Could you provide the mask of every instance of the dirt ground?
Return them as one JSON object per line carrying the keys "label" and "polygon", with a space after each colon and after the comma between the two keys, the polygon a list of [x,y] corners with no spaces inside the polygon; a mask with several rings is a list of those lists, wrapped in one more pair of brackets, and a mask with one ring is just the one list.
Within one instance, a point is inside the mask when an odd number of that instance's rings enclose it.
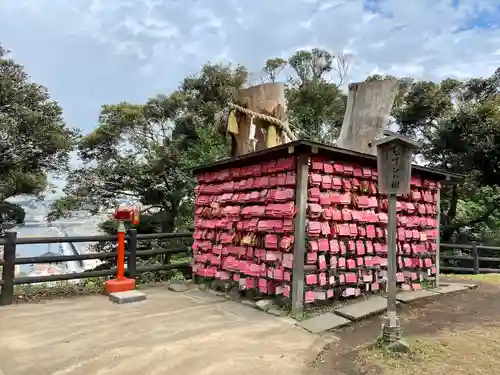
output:
{"label": "dirt ground", "polygon": [[[479,288],[400,306],[399,314],[405,339],[412,345],[413,353],[404,357],[389,357],[377,348],[369,348],[381,331],[381,317],[377,316],[321,337],[309,334],[297,327],[286,318],[276,318],[242,305],[224,300],[215,300],[170,292],[161,286],[147,290],[148,302],[120,306],[112,304],[103,296],[96,295],[56,301],[40,301],[38,305],[23,304],[3,307],[0,321],[0,375],[16,375],[145,374],[181,373],[186,374],[214,374],[361,375],[441,375],[445,373],[456,375],[491,375],[499,372],[500,361],[500,274],[475,277],[470,281],[479,284]],[[324,339],[333,340],[315,360],[311,362],[324,345]],[[455,281],[466,282],[466,278]]]}
{"label": "dirt ground", "polygon": [[[496,353],[500,352],[500,278],[487,280],[475,279],[469,280],[479,285],[478,289],[469,290],[401,306],[399,315],[404,336],[414,349],[414,353],[405,357],[389,358],[379,350],[369,348],[381,331],[381,320],[380,315],[348,327],[338,332],[339,340],[327,346],[312,366],[311,374],[326,375],[401,375],[423,373],[428,375],[441,374],[445,371],[458,375],[473,374],[494,374],[500,363],[500,359]],[[466,279],[454,281],[466,282]]]}
{"label": "dirt ground", "polygon": [[227,300],[214,294],[193,290],[188,293],[177,293],[167,290],[166,286],[158,285],[142,289],[147,296],[147,301],[121,305],[113,304],[104,295],[93,295],[64,299],[40,300],[35,304],[26,303],[1,307],[0,315],[0,375],[160,375],[169,374],[192,375],[251,375],[255,374],[300,375],[324,345],[324,341],[296,326],[288,319],[275,317],[247,306]]}

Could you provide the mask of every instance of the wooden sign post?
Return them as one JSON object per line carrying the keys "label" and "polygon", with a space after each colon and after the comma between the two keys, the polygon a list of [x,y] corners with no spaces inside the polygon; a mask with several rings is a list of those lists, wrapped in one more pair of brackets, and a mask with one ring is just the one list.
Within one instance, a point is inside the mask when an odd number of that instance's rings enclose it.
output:
{"label": "wooden sign post", "polygon": [[406,137],[397,134],[392,132],[387,131],[383,133],[387,136],[374,143],[377,147],[377,161],[379,193],[388,195],[388,278],[387,315],[384,322],[382,331],[384,341],[390,345],[395,349],[403,349],[408,347],[401,337],[401,329],[399,321],[397,317],[396,308],[397,280],[396,282],[397,262],[397,253],[396,238],[397,234],[396,221],[396,203],[398,194],[408,194],[410,190],[411,168],[412,157],[414,149],[419,147],[419,144]]}

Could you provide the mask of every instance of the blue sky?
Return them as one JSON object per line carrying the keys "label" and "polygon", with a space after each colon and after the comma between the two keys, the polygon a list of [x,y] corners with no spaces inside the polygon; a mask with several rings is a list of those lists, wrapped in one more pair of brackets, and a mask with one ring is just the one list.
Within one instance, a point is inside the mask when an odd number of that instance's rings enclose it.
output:
{"label": "blue sky", "polygon": [[125,100],[142,102],[155,93],[167,93],[175,89],[182,78],[197,71],[208,60],[241,63],[257,73],[267,58],[278,56],[287,57],[297,49],[318,46],[336,53],[343,51],[353,54],[349,81],[361,80],[369,74],[376,72],[410,76],[436,80],[448,76],[460,77],[490,75],[500,64],[500,3],[496,0],[197,0],[0,0],[0,40],[26,68],[33,79],[47,87],[54,98],[60,102],[70,125],[89,131],[95,125],[101,104]]}

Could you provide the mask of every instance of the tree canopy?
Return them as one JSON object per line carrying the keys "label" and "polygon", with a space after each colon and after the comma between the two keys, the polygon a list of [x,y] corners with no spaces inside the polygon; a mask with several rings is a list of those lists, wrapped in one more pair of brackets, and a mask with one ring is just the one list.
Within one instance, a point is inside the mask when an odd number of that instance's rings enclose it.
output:
{"label": "tree canopy", "polygon": [[[228,156],[228,140],[218,134],[218,115],[232,99],[234,91],[248,83],[249,73],[242,65],[206,64],[200,72],[182,80],[177,90],[150,98],[141,103],[104,103],[94,131],[77,139],[77,133],[65,127],[59,106],[50,99],[45,89],[29,81],[21,66],[8,59],[2,49],[0,70],[2,134],[0,152],[3,156],[0,172],[7,183],[2,186],[0,203],[9,208],[4,199],[20,193],[38,194],[45,188],[47,173],[59,173],[66,164],[68,153],[74,146],[84,166],[69,172],[64,197],[55,203],[50,219],[68,215],[77,208],[95,212],[112,207],[121,199],[128,198],[139,201],[143,208],[140,231],[173,231],[186,229],[192,224],[193,180],[189,167]],[[488,242],[498,241],[500,190],[498,185],[500,169],[499,129],[500,125],[499,70],[489,77],[478,77],[466,80],[448,79],[438,82],[416,80],[409,77],[370,76],[368,80],[391,78],[400,80],[399,90],[392,113],[393,125],[402,133],[420,141],[423,145],[417,157],[419,163],[465,175],[463,184],[442,188],[442,240],[475,239]],[[288,119],[300,133],[299,137],[334,143],[343,120],[347,99],[343,86],[349,67],[349,59],[343,55],[336,56],[326,50],[316,49],[298,51],[288,58],[269,58],[262,68],[264,81],[287,80]],[[11,218],[22,218],[11,206]]]}
{"label": "tree canopy", "polygon": [[[497,217],[500,213],[499,177],[500,127],[500,68],[490,77],[465,80],[446,79],[438,83],[427,81],[417,81],[410,78],[400,78],[400,89],[393,111],[393,118],[401,133],[419,140],[423,146],[420,151],[420,162],[424,162],[429,166],[465,175],[465,183],[443,188],[441,205],[442,241],[449,242],[458,236],[465,240],[475,239],[488,241],[491,236],[491,230],[498,227]],[[391,77],[372,76],[367,79],[395,78]],[[483,239],[483,233],[488,234]]]}
{"label": "tree canopy", "polygon": [[23,222],[25,214],[22,208],[6,201],[10,198],[23,194],[40,196],[47,188],[49,175],[57,175],[67,170],[69,154],[73,149],[78,132],[65,124],[62,114],[62,109],[56,101],[52,100],[44,87],[31,81],[24,68],[8,56],[8,52],[0,46],[0,227],[0,231],[13,224]]}
{"label": "tree canopy", "polygon": [[142,214],[150,226],[152,221],[157,224],[155,230],[169,232],[185,227],[192,221],[192,192],[195,184],[189,167],[227,155],[228,147],[225,141],[217,132],[216,116],[230,101],[233,90],[242,87],[248,74],[244,68],[219,65],[206,65],[199,74],[184,79],[178,90],[168,96],[160,95],[150,99],[144,104],[121,103],[103,106],[96,129],[81,139],[78,145],[78,154],[84,163],[83,167],[72,172],[65,190],[66,197],[57,202],[51,215],[54,219],[75,209],[90,208],[95,212],[101,208],[113,206],[120,198],[129,197],[137,199],[144,208]]}
{"label": "tree canopy", "polygon": [[[296,51],[288,60],[277,58],[268,59],[263,69],[264,79],[274,82],[280,74],[287,68],[289,73],[287,80],[289,84],[286,91],[290,120],[300,132],[299,136],[331,144],[337,136],[341,127],[347,101],[347,97],[340,88],[346,76],[349,66],[347,57],[343,55],[333,56],[330,52],[316,48],[309,51],[305,50]],[[332,74],[336,81],[332,80]]]}

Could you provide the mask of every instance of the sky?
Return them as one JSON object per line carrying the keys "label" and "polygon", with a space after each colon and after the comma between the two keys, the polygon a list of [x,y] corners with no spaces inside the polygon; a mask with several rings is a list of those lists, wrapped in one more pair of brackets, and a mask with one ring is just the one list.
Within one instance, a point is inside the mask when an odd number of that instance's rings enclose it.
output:
{"label": "sky", "polygon": [[101,105],[123,101],[144,102],[148,97],[158,93],[169,93],[177,88],[182,78],[197,72],[205,61],[243,63],[252,72],[258,72],[269,57],[290,57],[295,50],[319,47],[335,53],[345,52],[352,55],[348,82],[363,80],[368,74],[383,73],[437,80],[450,76],[461,78],[490,75],[500,64],[500,0],[185,0],[0,0],[0,41],[25,68],[35,81],[47,87],[53,98],[60,102],[70,125],[88,132],[95,126]]}
{"label": "sky", "polygon": [[47,87],[53,98],[61,103],[68,125],[90,132],[96,124],[101,105],[125,101],[141,103],[157,93],[167,94],[176,89],[183,78],[198,71],[206,61],[244,64],[252,72],[257,73],[268,58],[279,57],[288,58],[296,49],[323,48],[335,54],[343,52],[351,55],[351,68],[346,81],[359,81],[374,73],[410,76],[419,79],[439,80],[448,77],[465,78],[473,76],[489,76],[500,64],[500,0],[210,0],[0,0],[0,43],[11,52],[16,61],[23,64],[33,80]]}
{"label": "sky", "polygon": [[[23,65],[34,81],[47,87],[52,97],[61,104],[68,124],[87,133],[94,129],[102,105],[125,101],[144,103],[149,97],[159,93],[166,94],[175,90],[183,78],[199,71],[203,64],[210,61],[245,65],[254,76],[258,76],[266,60],[275,57],[289,58],[297,49],[323,48],[334,54],[347,53],[350,57],[350,70],[345,82],[360,81],[375,73],[408,76],[418,79],[440,80],[449,77],[462,78],[491,75],[500,65],[500,0],[186,0],[0,0],[0,43],[12,52],[12,57]],[[51,181],[58,187],[55,196],[60,196],[65,178]],[[74,167],[81,165],[74,154],[71,162]]]}

